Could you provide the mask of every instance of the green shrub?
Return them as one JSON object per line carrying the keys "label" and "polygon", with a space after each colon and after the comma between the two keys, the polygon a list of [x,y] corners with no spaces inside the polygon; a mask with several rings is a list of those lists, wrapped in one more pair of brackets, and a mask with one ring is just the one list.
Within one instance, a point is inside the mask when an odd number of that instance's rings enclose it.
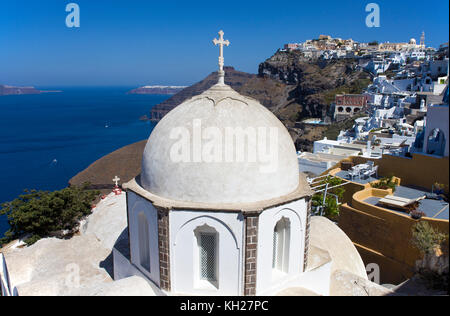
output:
{"label": "green shrub", "polygon": [[80,219],[90,214],[92,202],[100,192],[98,191],[87,190],[87,184],[81,187],[71,187],[52,192],[45,191],[27,190],[16,199],[10,202],[3,203],[0,208],[0,214],[7,216],[10,229],[5,233],[5,237],[0,240],[0,245],[11,241],[25,235],[27,236],[25,243],[30,245],[38,241],[39,239],[47,237],[54,233],[64,231],[73,232],[78,225]]}
{"label": "green shrub", "polygon": [[385,177],[374,183],[371,183],[371,187],[374,188],[386,190],[388,189],[392,189],[392,192],[395,192],[397,184],[396,179],[395,181],[394,176],[389,176],[391,177]]}
{"label": "green shrub", "polygon": [[448,238],[448,236],[434,229],[429,223],[424,221],[420,221],[413,226],[412,235],[412,243],[416,248],[420,250],[422,254],[428,254],[433,252],[435,248],[439,246],[444,241]]}

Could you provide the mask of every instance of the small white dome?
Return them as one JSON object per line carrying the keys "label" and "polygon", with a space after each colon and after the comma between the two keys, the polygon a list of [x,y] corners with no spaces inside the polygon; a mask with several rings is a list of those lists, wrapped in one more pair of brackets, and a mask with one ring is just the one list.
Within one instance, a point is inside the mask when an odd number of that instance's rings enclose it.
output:
{"label": "small white dome", "polygon": [[409,44],[414,45],[416,45],[416,40],[413,38],[411,38],[409,42]]}
{"label": "small white dome", "polygon": [[[299,185],[299,170],[296,152],[292,139],[284,125],[267,109],[254,99],[242,96],[227,85],[218,84],[201,94],[186,101],[167,114],[154,129],[149,139],[144,152],[140,184],[147,191],[161,197],[178,201],[205,203],[238,203],[257,202],[283,196],[295,191]],[[244,147],[239,147],[233,142],[226,144],[233,137],[233,132],[246,131]],[[236,152],[242,152],[244,158],[239,160],[235,157]],[[211,153],[218,154],[212,158]]]}

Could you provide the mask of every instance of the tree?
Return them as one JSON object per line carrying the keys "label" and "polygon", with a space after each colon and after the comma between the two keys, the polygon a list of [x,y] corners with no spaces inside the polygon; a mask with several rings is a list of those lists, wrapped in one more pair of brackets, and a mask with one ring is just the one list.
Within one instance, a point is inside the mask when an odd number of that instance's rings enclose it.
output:
{"label": "tree", "polygon": [[5,237],[0,240],[0,245],[26,235],[25,244],[30,245],[41,239],[56,233],[65,232],[59,235],[73,234],[76,230],[80,220],[91,213],[91,208],[92,202],[100,192],[98,191],[87,190],[88,184],[78,187],[70,187],[54,192],[30,190],[25,190],[24,194],[10,202],[2,203],[0,210],[0,215],[6,215],[11,228],[5,233]]}

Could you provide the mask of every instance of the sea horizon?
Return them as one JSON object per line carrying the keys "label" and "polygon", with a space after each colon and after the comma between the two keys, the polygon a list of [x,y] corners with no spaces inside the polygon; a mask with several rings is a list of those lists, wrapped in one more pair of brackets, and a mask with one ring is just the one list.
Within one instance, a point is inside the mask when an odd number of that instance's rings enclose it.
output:
{"label": "sea horizon", "polygon": [[[69,180],[98,159],[122,147],[148,138],[154,126],[151,122],[138,119],[144,115],[148,115],[152,107],[171,97],[167,95],[145,95],[127,94],[134,86],[43,86],[34,86],[43,90],[62,90],[62,92],[48,93],[33,95],[13,95],[0,97],[0,108],[2,112],[0,119],[0,171],[2,175],[0,182],[2,189],[0,193],[0,203],[10,201],[16,198],[26,189],[46,190],[53,191],[67,187]],[[5,217],[0,217],[0,237],[9,228]]]}

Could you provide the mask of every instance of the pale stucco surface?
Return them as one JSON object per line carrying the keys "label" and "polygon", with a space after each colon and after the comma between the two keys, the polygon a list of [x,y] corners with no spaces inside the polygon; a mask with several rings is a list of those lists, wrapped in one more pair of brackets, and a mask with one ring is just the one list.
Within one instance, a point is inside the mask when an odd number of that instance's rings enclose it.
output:
{"label": "pale stucco surface", "polygon": [[79,231],[83,234],[94,234],[104,247],[108,249],[112,249],[122,233],[127,228],[126,205],[126,195],[124,191],[121,195],[117,196],[113,193],[112,193],[105,199],[99,202],[93,212],[82,224]]}
{"label": "pale stucco surface", "polygon": [[37,295],[41,296],[52,295],[72,295],[83,294],[84,289],[103,283],[112,282],[111,278],[106,271],[99,266],[108,256],[110,251],[102,246],[100,242],[92,235],[86,235],[84,236],[77,236],[67,240],[62,240],[54,238],[42,239],[32,246],[22,249],[15,249],[5,254],[5,258],[7,263],[12,286],[17,288],[18,294],[22,296],[33,296]]}
{"label": "pale stucco surface", "polygon": [[336,270],[331,274],[330,291],[330,295],[333,296],[384,296],[393,295],[394,293],[390,290],[382,286],[370,281],[365,278],[356,275],[345,270]]}
{"label": "pale stucco surface", "polygon": [[326,218],[324,217],[313,216],[311,220],[310,243],[316,247],[327,250],[332,259],[332,274],[337,270],[344,270],[355,275],[367,280],[367,275],[365,266],[357,250],[354,246],[352,242],[344,232],[335,224]]}
{"label": "pale stucco surface", "polygon": [[135,276],[131,277],[112,282],[102,284],[98,287],[91,288],[82,295],[93,296],[156,296],[156,295],[149,283],[141,277]]}
{"label": "pale stucco surface", "polygon": [[149,283],[141,277],[133,277],[114,282],[108,271],[112,269],[111,250],[112,246],[126,227],[126,194],[117,195],[110,194],[106,199],[100,202],[82,226],[80,235],[67,240],[52,238],[43,239],[31,246],[23,248],[11,247],[3,250],[13,291],[16,287],[16,294],[23,296],[49,296],[132,295],[143,295],[154,296],[155,292]]}

